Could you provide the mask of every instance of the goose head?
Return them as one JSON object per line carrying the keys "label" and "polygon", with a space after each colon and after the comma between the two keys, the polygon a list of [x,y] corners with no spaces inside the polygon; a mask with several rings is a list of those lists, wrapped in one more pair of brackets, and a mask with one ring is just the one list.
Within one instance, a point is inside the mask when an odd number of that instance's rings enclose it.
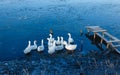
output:
{"label": "goose head", "polygon": [[60,37],[61,41],[63,41],[63,37]]}
{"label": "goose head", "polygon": [[60,37],[58,36],[57,38],[59,42],[60,38]]}
{"label": "goose head", "polygon": [[68,33],[68,36],[71,37],[71,35],[72,34]]}
{"label": "goose head", "polygon": [[31,42],[29,39],[28,43],[30,44]]}
{"label": "goose head", "polygon": [[52,34],[49,34],[50,38],[52,38]]}
{"label": "goose head", "polygon": [[38,43],[36,42],[38,41],[34,40],[34,44]]}
{"label": "goose head", "polygon": [[28,42],[28,46],[30,46],[31,45],[31,41],[29,40]]}
{"label": "goose head", "polygon": [[63,45],[67,46],[65,45],[67,45],[67,41],[63,41]]}

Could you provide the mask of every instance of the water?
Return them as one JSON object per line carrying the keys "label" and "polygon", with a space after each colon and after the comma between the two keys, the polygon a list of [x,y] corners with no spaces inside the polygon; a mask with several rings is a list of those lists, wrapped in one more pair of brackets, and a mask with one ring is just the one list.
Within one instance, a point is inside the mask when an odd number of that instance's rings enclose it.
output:
{"label": "water", "polygon": [[[46,38],[47,38],[49,34],[49,30],[51,29],[54,31],[54,35],[55,39],[57,36],[63,36],[65,40],[68,38],[67,33],[70,32],[75,41],[78,45],[77,51],[78,50],[80,49],[80,40],[83,39],[84,41],[83,49],[86,52],[90,50],[100,50],[90,43],[92,42],[90,41],[85,37],[86,36],[80,37],[80,29],[82,29],[86,34],[85,28],[83,28],[87,25],[98,25],[106,29],[112,34],[117,37],[120,38],[120,34],[119,36],[120,30],[119,31],[120,25],[120,5],[119,1],[108,1],[106,0],[105,2],[99,1],[98,2],[96,1],[93,2],[85,0],[86,1],[81,1],[77,0],[73,1],[74,0],[67,1],[69,0],[45,0],[47,1],[38,0],[32,1],[34,0],[11,0],[13,1],[8,0],[4,1],[5,0],[0,0],[0,60],[8,60],[20,58],[24,56],[23,50],[25,49],[28,43],[28,40],[31,40],[33,42],[35,40],[39,41],[37,43],[39,46],[40,44],[41,39],[44,39],[46,48],[47,48],[47,41]],[[45,50],[47,53],[47,49]]]}

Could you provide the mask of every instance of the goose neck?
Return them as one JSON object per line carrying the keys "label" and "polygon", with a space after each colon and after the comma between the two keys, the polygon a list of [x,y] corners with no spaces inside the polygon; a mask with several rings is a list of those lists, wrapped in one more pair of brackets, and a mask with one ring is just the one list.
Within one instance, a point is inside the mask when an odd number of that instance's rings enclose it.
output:
{"label": "goose neck", "polygon": [[69,33],[69,38],[71,38],[71,35]]}
{"label": "goose neck", "polygon": [[52,34],[48,35],[51,37],[49,38],[52,38]]}
{"label": "goose neck", "polygon": [[41,44],[43,47],[43,41],[42,39]]}
{"label": "goose neck", "polygon": [[59,42],[60,39],[59,36],[58,38],[57,36]]}
{"label": "goose neck", "polygon": [[29,41],[28,44],[29,47],[31,45],[31,41]]}
{"label": "goose neck", "polygon": [[53,45],[54,47],[56,42],[54,40]]}
{"label": "goose neck", "polygon": [[34,45],[36,45],[36,41],[34,41]]}

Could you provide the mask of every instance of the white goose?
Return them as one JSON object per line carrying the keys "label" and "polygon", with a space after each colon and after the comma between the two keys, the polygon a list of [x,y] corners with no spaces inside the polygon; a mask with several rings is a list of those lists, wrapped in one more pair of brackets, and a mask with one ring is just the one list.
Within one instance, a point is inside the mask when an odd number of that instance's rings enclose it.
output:
{"label": "white goose", "polygon": [[49,38],[51,43],[52,42],[54,41],[54,37],[53,39],[52,34],[49,34],[50,38]]}
{"label": "white goose", "polygon": [[34,45],[32,45],[30,46],[31,50],[36,50],[37,49],[37,45],[36,42],[38,41],[34,40]]}
{"label": "white goose", "polygon": [[28,41],[28,46],[25,48],[24,53],[26,54],[30,53],[31,49],[30,45],[31,47],[31,41]]}
{"label": "white goose", "polygon": [[55,51],[55,47],[56,49],[55,42],[57,41],[53,41],[53,45],[52,46],[48,46],[48,52],[49,54],[53,54]]}
{"label": "white goose", "polygon": [[47,38],[48,42],[48,47],[52,46],[53,44],[54,43],[50,41],[50,38]]}
{"label": "white goose", "polygon": [[60,44],[63,44],[64,40],[63,41],[63,37],[60,37],[61,41],[60,39]]}
{"label": "white goose", "polygon": [[65,48],[70,51],[72,51],[76,49],[77,47],[77,45],[75,43],[74,45],[70,44],[65,41],[64,42]]}
{"label": "white goose", "polygon": [[56,49],[57,51],[65,49],[64,48],[63,41],[63,37],[60,37],[61,40],[59,41],[59,45],[56,46]]}
{"label": "white goose", "polygon": [[69,44],[74,42],[73,38],[72,38],[70,33],[68,33],[69,39],[68,37],[68,42]]}
{"label": "white goose", "polygon": [[38,46],[37,51],[40,52],[44,50],[44,47],[43,42],[44,42],[42,38],[41,43],[41,44],[42,45]]}
{"label": "white goose", "polygon": [[58,35],[56,43],[58,45],[60,45],[61,41],[60,43],[60,37]]}

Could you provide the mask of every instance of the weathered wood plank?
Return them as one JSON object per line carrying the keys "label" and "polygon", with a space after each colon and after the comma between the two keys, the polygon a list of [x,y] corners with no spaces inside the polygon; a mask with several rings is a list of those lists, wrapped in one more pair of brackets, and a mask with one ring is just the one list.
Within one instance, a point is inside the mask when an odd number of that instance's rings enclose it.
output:
{"label": "weathered wood plank", "polygon": [[[86,28],[90,31],[94,33],[94,38],[96,34],[98,36],[101,38],[101,42],[102,44],[103,40],[107,43],[107,48],[110,47],[111,47],[117,52],[120,54],[120,50],[116,48],[120,47],[120,40],[112,35],[106,32],[108,31],[104,29],[99,26],[86,26]],[[110,40],[106,39],[105,35],[106,36],[110,38]],[[118,45],[114,45],[113,43],[116,43],[114,42],[118,43]],[[103,32],[103,34],[101,34],[98,32]]]}
{"label": "weathered wood plank", "polygon": [[108,43],[119,42],[120,42],[120,40],[116,39],[118,40],[109,40],[111,41],[108,40],[103,36],[98,33],[95,34],[98,36],[106,42]]}
{"label": "weathered wood plank", "polygon": [[111,45],[116,52],[120,54],[120,50],[116,48],[115,49],[113,44],[111,44]]}
{"label": "weathered wood plank", "polygon": [[120,54],[120,50],[116,48],[114,50],[118,53]]}
{"label": "weathered wood plank", "polygon": [[120,45],[113,45],[114,48],[120,47]]}
{"label": "weathered wood plank", "polygon": [[103,37],[105,36],[103,36],[98,33],[95,34],[98,36],[106,42],[109,41],[105,38]]}
{"label": "weathered wood plank", "polygon": [[99,27],[100,26],[87,26],[86,28],[90,29],[89,30],[89,31],[96,32],[104,32],[108,31],[104,29]]}
{"label": "weathered wood plank", "polygon": [[93,30],[95,31],[91,31],[95,33],[96,31],[96,33],[99,32],[106,32],[108,30]]}
{"label": "weathered wood plank", "polygon": [[107,43],[109,43],[120,42],[120,40],[110,40],[112,41],[107,41]]}
{"label": "weathered wood plank", "polygon": [[97,28],[101,26],[85,26],[85,28],[91,28],[89,29],[93,28]]}
{"label": "weathered wood plank", "polygon": [[111,39],[118,40],[117,38],[110,34],[106,32],[104,34],[111,38]]}

